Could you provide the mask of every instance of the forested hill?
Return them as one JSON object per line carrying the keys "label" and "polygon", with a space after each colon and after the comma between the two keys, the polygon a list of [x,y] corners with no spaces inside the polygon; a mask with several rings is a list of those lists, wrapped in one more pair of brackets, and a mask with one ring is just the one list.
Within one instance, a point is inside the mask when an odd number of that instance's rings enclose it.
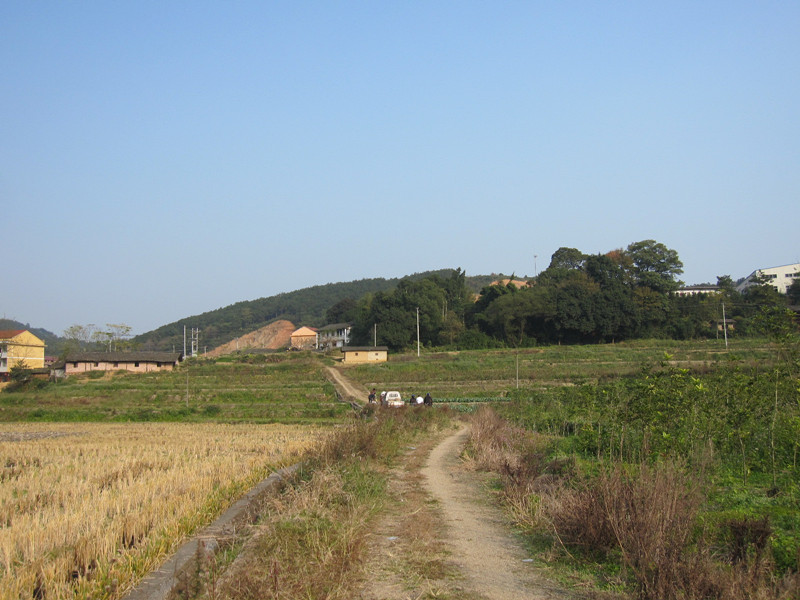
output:
{"label": "forested hill", "polygon": [[[401,279],[372,278],[340,283],[330,283],[249,301],[243,301],[195,316],[191,316],[163,326],[134,338],[133,341],[146,350],[182,350],[184,329],[200,328],[200,348],[212,348],[252,331],[260,328],[277,319],[286,319],[297,325],[321,326],[326,324],[325,312],[339,301],[350,299],[357,301],[366,294],[394,289]],[[402,279],[420,279],[435,274],[447,277],[453,272],[452,268],[411,275]]]}
{"label": "forested hill", "polygon": [[63,340],[59,336],[54,333],[42,328],[35,328],[30,326],[30,324],[26,324],[10,319],[4,319],[0,318],[0,330],[27,330],[40,339],[45,342],[46,347],[45,352],[47,356],[54,356],[58,355],[62,348]]}

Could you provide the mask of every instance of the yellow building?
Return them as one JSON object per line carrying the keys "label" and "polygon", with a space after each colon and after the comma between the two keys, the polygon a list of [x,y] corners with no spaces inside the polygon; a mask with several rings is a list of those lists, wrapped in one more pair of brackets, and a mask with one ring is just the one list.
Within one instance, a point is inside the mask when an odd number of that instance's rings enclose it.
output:
{"label": "yellow building", "polygon": [[318,333],[315,328],[303,326],[291,333],[291,349],[307,350],[316,349],[319,347],[318,340]]}
{"label": "yellow building", "polygon": [[26,330],[0,330],[0,377],[6,377],[12,368],[23,363],[28,368],[45,368],[45,342]]}
{"label": "yellow building", "polygon": [[350,364],[357,363],[380,362],[386,362],[388,359],[388,348],[384,346],[378,346],[374,347],[345,347],[341,348],[343,356],[343,362]]}

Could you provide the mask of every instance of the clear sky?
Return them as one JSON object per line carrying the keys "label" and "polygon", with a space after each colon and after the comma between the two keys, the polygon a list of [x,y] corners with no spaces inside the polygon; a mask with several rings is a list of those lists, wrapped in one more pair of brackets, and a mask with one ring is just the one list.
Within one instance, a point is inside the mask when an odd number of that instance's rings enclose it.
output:
{"label": "clear sky", "polygon": [[325,283],[460,267],[470,275],[498,273],[534,276],[561,245],[596,254],[652,238],[679,252],[686,283],[715,282],[718,275],[745,276],[755,269],[800,261],[797,226],[800,195],[800,2],[738,1],[601,2],[552,0],[547,2],[418,1],[42,2],[7,0],[0,4],[0,235],[3,268],[0,314],[60,333],[71,324],[127,323],[136,333],[226,305]]}

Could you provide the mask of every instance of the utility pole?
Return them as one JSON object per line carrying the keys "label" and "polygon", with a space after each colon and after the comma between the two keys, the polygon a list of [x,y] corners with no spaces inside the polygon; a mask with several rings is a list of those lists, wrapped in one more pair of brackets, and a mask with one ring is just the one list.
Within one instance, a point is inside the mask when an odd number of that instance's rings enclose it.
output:
{"label": "utility pole", "polygon": [[183,331],[183,357],[185,360],[186,356],[186,327],[184,324]]}
{"label": "utility pole", "polygon": [[420,336],[419,315],[419,307],[417,307],[416,312],[416,321],[417,339],[417,343],[418,359],[420,356]]}
{"label": "utility pole", "polygon": [[373,347],[377,347],[377,323],[374,323],[374,340]]}
{"label": "utility pole", "polygon": [[722,305],[723,319],[723,329],[726,348],[726,352],[728,349],[727,325],[726,319],[725,306],[724,302],[723,301]]}
{"label": "utility pole", "polygon": [[199,336],[200,332],[199,328],[191,328],[191,357],[197,357],[199,350]]}

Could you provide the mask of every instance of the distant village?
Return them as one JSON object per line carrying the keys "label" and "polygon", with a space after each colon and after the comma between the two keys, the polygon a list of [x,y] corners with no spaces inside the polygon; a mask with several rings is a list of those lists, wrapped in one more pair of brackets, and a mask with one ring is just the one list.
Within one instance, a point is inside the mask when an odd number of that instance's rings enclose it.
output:
{"label": "distant village", "polygon": [[[141,352],[91,351],[69,352],[62,358],[46,357],[46,343],[26,329],[13,330],[0,330],[0,382],[8,380],[14,367],[24,367],[32,378],[55,379],[93,371],[124,371],[132,373],[143,373],[173,370],[185,357],[183,352],[161,352],[149,351]],[[333,323],[320,328],[305,326],[296,328],[286,320],[271,333],[270,348],[294,351],[340,351],[342,363],[353,364],[371,362],[385,362],[388,358],[388,348],[384,346],[358,347],[349,345],[352,324],[348,323]],[[737,283],[735,290],[740,293],[745,293],[750,286],[767,284],[775,288],[779,293],[786,294],[793,282],[800,279],[800,262],[774,267],[758,269]],[[675,291],[675,295],[684,296],[721,293],[717,285],[703,284],[686,286]],[[239,348],[237,339],[208,354],[215,355],[235,352]],[[247,350],[250,346],[243,344],[241,350]]]}
{"label": "distant village", "polygon": [[[11,371],[16,367],[24,367],[33,378],[58,379],[71,375],[97,371],[124,371],[134,373],[144,373],[173,370],[185,357],[182,352],[127,351],[123,352],[110,351],[70,352],[61,360],[45,357],[46,343],[28,330],[0,330],[0,381],[8,381]],[[385,362],[388,358],[388,348],[383,346],[367,347],[349,346],[350,324],[338,323],[319,328],[303,326],[291,332],[285,340],[278,340],[278,346],[291,351],[312,350],[323,351],[340,350],[343,363]]]}

